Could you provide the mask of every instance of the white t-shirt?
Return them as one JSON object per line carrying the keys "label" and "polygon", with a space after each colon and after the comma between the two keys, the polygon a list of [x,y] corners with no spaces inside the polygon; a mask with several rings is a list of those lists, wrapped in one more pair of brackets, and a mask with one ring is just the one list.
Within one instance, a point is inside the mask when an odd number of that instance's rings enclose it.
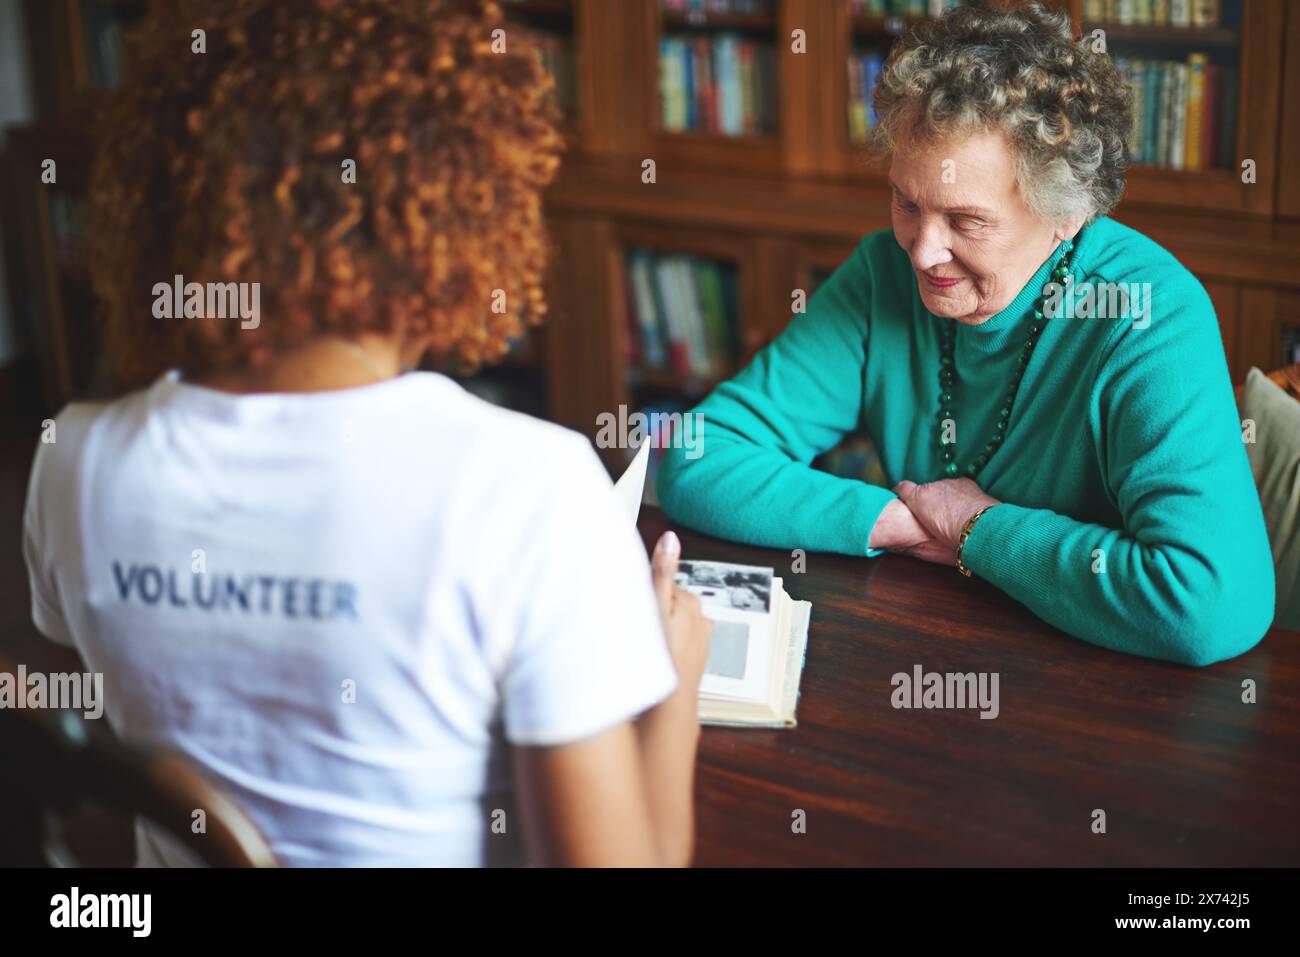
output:
{"label": "white t-shirt", "polygon": [[[437,373],[411,373],[379,384],[324,393],[232,395],[182,382],[173,374],[112,404],[73,404],[56,419],[55,443],[40,445],[29,486],[24,541],[37,627],[51,639],[77,648],[90,670],[104,674],[107,720],[126,739],[178,749],[209,772],[244,807],[286,865],[473,865],[520,862],[522,843],[504,744],[557,745],[581,740],[631,718],[668,696],[677,684],[656,608],[646,554],[587,441],[576,433],[489,405]],[[145,825],[136,829],[141,865],[183,863],[167,836]]]}

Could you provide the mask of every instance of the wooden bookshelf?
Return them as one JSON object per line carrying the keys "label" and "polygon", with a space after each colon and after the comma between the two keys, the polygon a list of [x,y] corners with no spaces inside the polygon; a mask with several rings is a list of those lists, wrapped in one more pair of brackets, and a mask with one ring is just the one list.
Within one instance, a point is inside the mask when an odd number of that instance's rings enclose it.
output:
{"label": "wooden bookshelf", "polygon": [[[1132,202],[1269,215],[1275,210],[1276,163],[1265,159],[1277,156],[1281,90],[1278,79],[1282,66],[1284,30],[1284,4],[1244,0],[1222,0],[1222,11],[1232,21],[1221,27],[1192,27],[1128,25],[1102,21],[1082,23],[1082,32],[1104,31],[1109,51],[1114,58],[1134,54],[1172,60],[1185,59],[1189,52],[1204,52],[1212,61],[1239,69],[1235,133],[1231,150],[1231,167],[1184,170],[1158,165],[1135,165],[1129,173],[1127,199]],[[1256,161],[1256,182],[1243,183],[1241,163],[1249,158]],[[1082,13],[1082,0],[1072,0],[1076,24]]]}
{"label": "wooden bookshelf", "polygon": [[[848,126],[848,57],[854,48],[877,47],[883,52],[912,21],[904,17],[855,15],[848,0],[773,0],[762,13],[691,13],[665,8],[660,0],[527,0],[502,4],[510,21],[571,38],[575,73],[567,156],[547,200],[547,218],[558,251],[548,283],[550,312],[544,333],[504,363],[510,375],[534,376],[549,416],[592,436],[597,414],[676,390],[689,400],[712,383],[681,381],[663,370],[637,369],[627,362],[625,253],[630,247],[687,253],[736,264],[740,366],[790,320],[791,292],[836,269],[863,235],[891,224],[884,171],[867,166]],[[1279,0],[1223,0],[1225,19],[1215,27],[1164,27],[1083,20],[1084,0],[1053,0],[1070,13],[1078,34],[1101,27],[1111,53],[1181,60],[1193,49],[1240,68],[1233,160],[1255,159],[1257,180],[1244,184],[1237,168],[1191,171],[1139,165],[1130,170],[1125,200],[1112,215],[1164,246],[1202,281],[1216,306],[1233,381],[1241,381],[1250,365],[1278,368],[1300,325],[1300,181],[1281,172],[1300,169],[1300,5]],[[745,136],[664,129],[660,99],[660,40],[664,35],[716,36],[724,31],[762,40],[775,50],[774,113],[767,129]],[[93,143],[71,148],[80,127],[77,77],[53,78],[59,44],[68,47],[70,0],[31,4],[32,48],[47,59],[36,75],[42,123],[23,142],[28,156],[46,155],[57,127],[70,163],[86,163]],[[61,288],[51,239],[33,231],[33,276],[43,277],[39,323],[55,325]],[[66,351],[80,348],[74,336],[49,334],[41,340]],[[642,182],[643,162],[655,160],[655,183]],[[790,49],[795,31],[804,31],[806,53]],[[80,368],[65,358],[47,362],[49,368]]]}
{"label": "wooden bookshelf", "polygon": [[22,9],[28,31],[37,115],[46,119],[62,114],[83,113],[94,109],[115,85],[114,80],[126,67],[121,42],[123,30],[146,13],[149,0],[26,0]]}
{"label": "wooden bookshelf", "polygon": [[1083,20],[1082,33],[1090,33],[1095,29],[1103,29],[1111,41],[1138,43],[1179,48],[1192,46],[1199,47],[1237,47],[1241,39],[1239,32],[1232,29],[1171,26],[1127,25],[1110,21],[1093,21]]}
{"label": "wooden bookshelf", "polygon": [[721,34],[730,33],[779,51],[777,28],[783,0],[766,0],[770,13],[759,15],[718,14],[688,15],[668,10],[663,0],[629,0],[628,7],[640,6],[643,26],[642,38],[643,114],[643,128],[650,131],[649,154],[659,166],[673,167],[699,164],[721,169],[779,171],[781,167],[781,140],[780,71],[771,86],[778,102],[769,104],[764,128],[743,133],[730,134],[703,129],[676,130],[664,128],[661,89],[661,41],[665,36],[680,35],[712,41]]}
{"label": "wooden bookshelf", "polygon": [[[752,246],[742,234],[716,230],[694,230],[687,236],[653,223],[632,221],[619,222],[614,239],[620,254],[619,271],[613,280],[617,319],[613,339],[615,368],[623,370],[615,377],[624,383],[629,399],[635,400],[648,391],[658,394],[675,390],[689,397],[701,397],[719,382],[733,374],[756,350],[762,339],[761,330],[745,325],[742,316],[757,316],[759,303],[745,296],[754,288],[753,275],[755,264]],[[695,373],[680,377],[667,368],[655,368],[632,364],[628,361],[630,328],[627,253],[633,249],[659,253],[681,253],[734,267],[737,310],[727,319],[732,325],[729,338],[736,348],[723,360],[723,367],[704,375]]]}
{"label": "wooden bookshelf", "polygon": [[[850,141],[847,119],[847,63],[850,49],[874,43],[883,50],[914,21],[904,17],[853,16],[848,1],[784,0],[774,12],[782,42],[796,26],[808,31],[808,54],[780,58],[780,121],[771,142],[725,142],[701,134],[665,134],[655,128],[658,30],[683,27],[681,15],[664,16],[656,0],[642,0],[644,31],[642,92],[650,135],[630,137],[626,150],[605,162],[565,170],[548,200],[551,208],[594,224],[588,235],[618,245],[630,223],[641,231],[653,226],[677,248],[692,252],[697,235],[728,235],[733,258],[753,264],[743,269],[740,325],[746,332],[748,354],[779,332],[790,318],[790,292],[835,269],[865,233],[890,225],[884,171],[866,164],[860,145]],[[1217,307],[1232,375],[1239,382],[1251,364],[1270,369],[1282,364],[1290,330],[1300,325],[1300,190],[1277,170],[1300,167],[1300,10],[1279,0],[1244,0],[1239,22],[1218,27],[1158,27],[1102,23],[1110,48],[1157,49],[1164,58],[1183,59],[1188,50],[1214,51],[1241,66],[1233,156],[1256,159],[1257,179],[1248,185],[1235,169],[1182,170],[1136,164],[1130,171],[1125,200],[1113,215],[1164,245],[1203,281]],[[587,409],[608,409],[637,398],[625,371],[572,388],[573,403],[561,412],[569,425],[591,432]],[[610,329],[611,361],[617,370],[618,337],[624,334],[617,273],[607,309],[594,299],[580,321]],[[640,184],[634,163],[643,155],[657,159],[658,183]],[[1083,0],[1058,0],[1082,33]],[[671,383],[660,373],[635,380],[666,389]],[[589,248],[588,262],[600,263],[605,249]],[[755,31],[769,29],[764,18],[742,25]],[[614,255],[611,270],[622,270],[621,259]]]}
{"label": "wooden bookshelf", "polygon": [[846,11],[851,32],[854,38],[864,37],[874,39],[900,36],[910,27],[927,19],[908,16],[880,16],[856,14]]}
{"label": "wooden bookshelf", "polygon": [[776,25],[776,17],[772,14],[717,13],[706,11],[678,11],[661,8],[660,14],[664,29],[681,30],[709,29],[714,30],[730,30],[770,36]]}

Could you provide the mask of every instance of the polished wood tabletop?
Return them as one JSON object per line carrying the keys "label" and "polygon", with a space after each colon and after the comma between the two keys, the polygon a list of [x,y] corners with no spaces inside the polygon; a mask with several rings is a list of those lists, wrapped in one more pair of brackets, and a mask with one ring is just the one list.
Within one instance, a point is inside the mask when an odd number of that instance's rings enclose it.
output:
{"label": "polished wood tabletop", "polygon": [[[773,566],[792,597],[813,602],[796,729],[703,729],[697,783],[697,865],[1047,866],[1300,865],[1300,633],[1274,628],[1249,654],[1201,670],[1117,653],[1092,646],[1053,627],[988,583],[952,569],[889,553],[869,560],[809,552],[803,573],[792,573],[792,553],[728,543],[672,525],[658,509],[646,507],[638,524],[648,549],[668,526],[682,537],[684,558]],[[894,708],[894,674],[923,672],[998,673],[999,714],[983,720],[978,710]],[[1245,679],[1255,682],[1257,702],[1242,703]]]}

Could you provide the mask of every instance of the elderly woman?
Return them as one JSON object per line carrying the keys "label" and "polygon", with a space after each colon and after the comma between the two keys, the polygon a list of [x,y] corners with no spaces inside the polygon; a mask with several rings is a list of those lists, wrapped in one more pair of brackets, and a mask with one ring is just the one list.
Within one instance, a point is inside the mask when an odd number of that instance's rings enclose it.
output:
{"label": "elderly woman", "polygon": [[[1256,644],[1273,619],[1274,583],[1269,545],[1241,434],[1213,306],[1202,286],[1165,248],[1107,217],[1122,197],[1130,122],[1129,93],[1109,57],[1072,36],[1068,18],[1034,5],[1017,13],[962,7],[897,42],[875,88],[876,145],[889,160],[892,228],[868,234],[776,340],[697,408],[708,424],[705,453],[691,461],[679,449],[668,452],[657,488],[669,516],[706,532],[760,545],[870,556],[897,551],[986,579],[1065,632],[1117,651],[1201,666],[1237,655]],[[870,432],[893,490],[816,471],[809,463],[857,428]]]}

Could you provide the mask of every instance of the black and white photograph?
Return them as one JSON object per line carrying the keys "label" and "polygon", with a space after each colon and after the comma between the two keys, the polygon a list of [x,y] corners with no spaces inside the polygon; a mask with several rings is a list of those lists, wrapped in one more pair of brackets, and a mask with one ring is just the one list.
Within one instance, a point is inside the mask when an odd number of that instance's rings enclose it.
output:
{"label": "black and white photograph", "polygon": [[706,561],[681,561],[678,566],[676,581],[679,586],[698,595],[706,606],[722,606],[746,611],[767,612],[771,606],[773,569]]}

